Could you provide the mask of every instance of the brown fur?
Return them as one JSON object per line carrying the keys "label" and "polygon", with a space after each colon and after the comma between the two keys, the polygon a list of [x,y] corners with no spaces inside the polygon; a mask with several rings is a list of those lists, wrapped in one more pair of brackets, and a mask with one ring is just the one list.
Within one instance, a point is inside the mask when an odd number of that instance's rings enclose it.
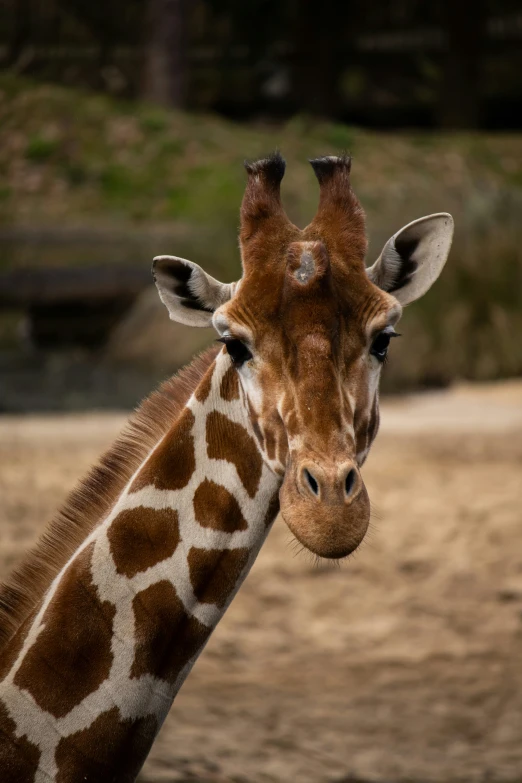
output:
{"label": "brown fur", "polygon": [[208,479],[204,479],[194,493],[193,505],[196,520],[202,526],[231,533],[242,530],[246,530],[248,526],[237,500],[226,488]]}
{"label": "brown fur", "polygon": [[194,594],[200,603],[213,603],[221,607],[225,605],[248,561],[250,554],[250,550],[246,548],[239,548],[227,550],[210,549],[210,550],[191,547],[187,557]]}
{"label": "brown fur", "polygon": [[195,392],[196,399],[201,403],[205,402],[211,390],[213,372],[209,368],[199,384]]}
{"label": "brown fur", "polygon": [[97,717],[89,727],[61,740],[57,747],[56,758],[58,773],[55,783],[75,783],[80,780],[84,783],[100,783],[104,781],[115,783],[133,783],[152,744],[158,729],[156,719],[152,716],[143,717],[134,721],[122,719],[116,707]]}
{"label": "brown fur", "polygon": [[176,422],[176,437],[166,437],[159,445],[131,485],[130,491],[134,492],[152,485],[161,490],[178,490],[184,488],[190,480],[194,472],[196,466],[195,445],[192,430],[194,423],[194,416],[191,410],[186,408]]}
{"label": "brown fur", "polygon": [[19,738],[16,734],[16,724],[9,716],[3,704],[0,701],[0,756],[0,769],[2,773],[2,778],[7,777],[10,783],[26,783],[34,778],[40,759],[40,751],[37,746],[28,741],[25,735]]}
{"label": "brown fur", "polygon": [[0,681],[2,681],[8,674],[16,661],[24,643],[26,636],[30,629],[36,614],[36,608],[28,614],[28,615],[15,632],[11,638],[7,640],[3,647],[0,662]]}
{"label": "brown fur", "polygon": [[206,428],[207,450],[209,458],[226,460],[234,464],[242,483],[250,497],[254,497],[258,489],[262,471],[262,459],[258,449],[253,439],[242,425],[232,421],[223,414],[217,411],[211,411],[207,417]]}
{"label": "brown fur", "polygon": [[137,643],[135,657],[132,669],[132,677],[139,677],[145,674],[151,674],[168,681],[174,683],[183,668],[200,650],[213,629],[204,625],[196,618],[188,615],[172,584],[164,579],[145,589],[136,595],[133,602]]}
{"label": "brown fur", "polygon": [[280,505],[279,492],[276,492],[273,496],[269,504],[265,518],[265,526],[267,527],[271,525],[274,521],[278,514],[280,510]]}
{"label": "brown fur", "polygon": [[133,415],[119,437],[88,475],[71,494],[34,549],[0,589],[0,654],[7,642],[45,594],[55,577],[99,521],[105,517],[147,454],[177,419],[194,390],[198,385],[219,351],[219,347],[212,347],[176,376],[169,379],[147,398]]}
{"label": "brown fur", "polygon": [[180,537],[177,511],[171,508],[157,509],[139,507],[121,511],[113,521],[107,533],[108,539],[110,543],[111,553],[117,572],[131,578],[143,571],[172,556],[179,543]]}
{"label": "brown fur", "polygon": [[319,158],[311,162],[320,184],[320,199],[317,213],[312,222],[305,230],[306,239],[318,239],[324,241],[335,262],[337,255],[341,264],[350,265],[357,259],[363,268],[367,244],[364,212],[350,184],[351,159],[348,155],[340,158]]}
{"label": "brown fur", "polygon": [[232,364],[224,375],[221,382],[220,390],[220,394],[223,399],[227,401],[232,401],[239,398],[239,382],[237,372]]}
{"label": "brown fur", "polygon": [[98,688],[109,674],[113,658],[111,647],[115,609],[112,603],[100,601],[90,574],[90,565],[94,544],[90,544],[71,564],[59,586],[55,597],[47,609],[44,617],[45,627],[25,656],[15,676],[15,684],[28,691],[43,710],[58,718],[63,717],[87,696]]}

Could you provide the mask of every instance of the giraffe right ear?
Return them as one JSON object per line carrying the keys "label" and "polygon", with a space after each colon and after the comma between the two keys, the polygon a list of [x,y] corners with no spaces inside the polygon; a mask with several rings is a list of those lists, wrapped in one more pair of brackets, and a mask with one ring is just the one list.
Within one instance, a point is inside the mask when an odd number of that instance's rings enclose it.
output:
{"label": "giraffe right ear", "polygon": [[152,273],[161,299],[167,308],[171,319],[186,325],[202,327],[212,327],[212,316],[215,310],[229,300],[233,295],[236,284],[225,284],[218,281],[209,275],[198,265],[188,260],[172,256],[158,256],[153,260]]}
{"label": "giraffe right ear", "polygon": [[377,261],[366,270],[370,280],[381,289],[394,295],[401,305],[406,305],[422,296],[437,279],[446,262],[452,241],[454,224],[452,216],[447,213],[436,213],[411,222],[389,239]]}

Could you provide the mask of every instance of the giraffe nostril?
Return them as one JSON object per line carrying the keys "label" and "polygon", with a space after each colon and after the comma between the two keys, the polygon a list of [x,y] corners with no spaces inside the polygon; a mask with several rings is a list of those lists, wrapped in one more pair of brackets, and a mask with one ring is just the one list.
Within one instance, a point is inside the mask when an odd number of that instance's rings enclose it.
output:
{"label": "giraffe nostril", "polygon": [[354,468],[352,468],[347,475],[345,481],[345,490],[346,496],[350,496],[354,488],[356,481],[356,472]]}
{"label": "giraffe nostril", "polygon": [[314,495],[318,496],[319,492],[319,487],[317,481],[307,468],[303,469],[303,474],[307,482],[307,483]]}

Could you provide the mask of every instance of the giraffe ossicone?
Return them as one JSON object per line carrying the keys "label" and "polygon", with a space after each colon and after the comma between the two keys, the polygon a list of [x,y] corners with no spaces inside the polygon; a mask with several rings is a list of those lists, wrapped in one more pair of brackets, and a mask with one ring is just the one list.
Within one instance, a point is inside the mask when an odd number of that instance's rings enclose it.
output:
{"label": "giraffe ossicone", "polygon": [[279,153],[247,165],[248,180],[241,208],[240,242],[243,273],[238,283],[221,284],[192,261],[171,256],[156,257],[152,275],[172,319],[195,326],[213,326],[224,345],[212,349],[153,394],[134,415],[127,429],[55,518],[43,540],[0,591],[0,766],[2,782],[132,781],[136,777],[179,688],[249,570],[278,512],[301,543],[321,557],[342,558],[354,550],[364,538],[369,519],[369,500],[360,471],[378,429],[378,387],[381,368],[403,306],[422,295],[440,274],[451,246],[453,220],[444,212],[412,222],[391,238],[372,267],[365,269],[366,240],[364,214],[350,184],[350,158],[325,157],[311,162],[320,184],[319,206],[313,221],[302,231],[289,221],[280,202],[280,185],[286,166]]}

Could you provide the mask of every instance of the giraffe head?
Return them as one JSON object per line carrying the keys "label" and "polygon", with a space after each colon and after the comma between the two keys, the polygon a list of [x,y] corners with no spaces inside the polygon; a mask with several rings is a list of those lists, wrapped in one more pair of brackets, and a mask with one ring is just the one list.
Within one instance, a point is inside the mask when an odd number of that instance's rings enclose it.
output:
{"label": "giraffe head", "polygon": [[241,208],[240,242],[244,272],[238,283],[221,284],[191,261],[169,256],[156,257],[153,270],[160,296],[174,321],[197,326],[213,325],[225,345],[242,387],[255,434],[270,466],[283,477],[280,495],[281,515],[298,540],[318,556],[340,558],[352,552],[364,538],[370,515],[369,499],[360,471],[379,426],[378,389],[381,370],[403,306],[423,295],[442,271],[451,243],[454,222],[448,213],[435,214],[410,223],[388,241],[373,266],[365,268],[366,241],[364,213],[350,185],[350,158],[326,157],[311,161],[320,186],[319,206],[313,221],[302,231],[290,222],[280,202],[280,185],[286,166],[279,153],[268,158],[246,165],[248,181]]}

